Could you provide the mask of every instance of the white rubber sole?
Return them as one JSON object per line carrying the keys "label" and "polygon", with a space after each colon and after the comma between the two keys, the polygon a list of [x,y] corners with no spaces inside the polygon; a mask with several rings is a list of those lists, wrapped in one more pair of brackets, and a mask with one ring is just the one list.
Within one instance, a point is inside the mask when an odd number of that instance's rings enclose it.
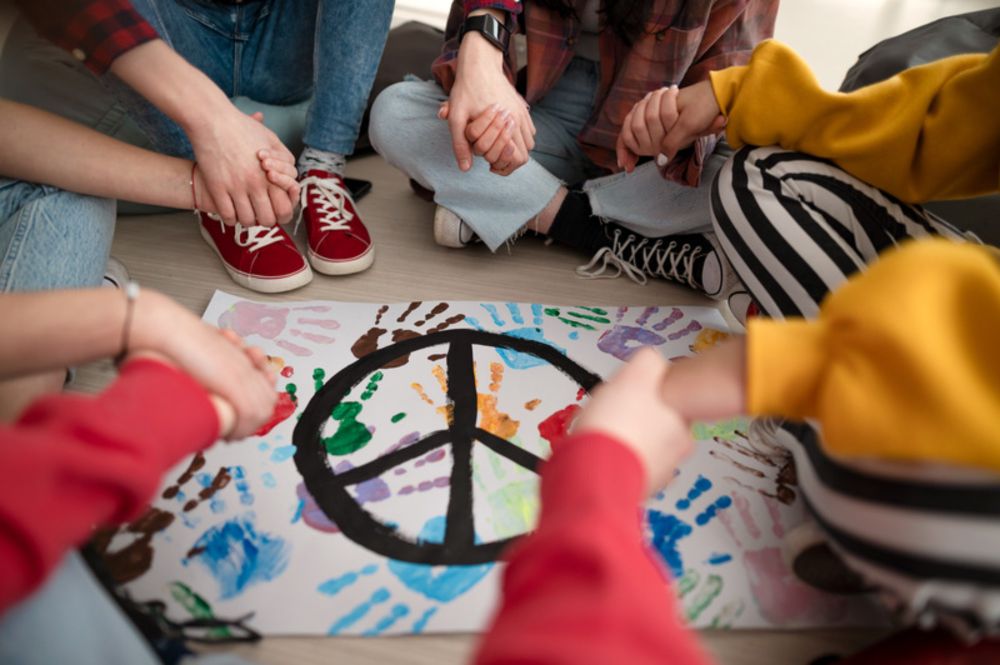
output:
{"label": "white rubber sole", "polygon": [[332,276],[343,276],[361,272],[371,267],[374,261],[375,252],[373,246],[369,246],[368,250],[359,257],[346,261],[331,261],[323,258],[317,255],[310,249],[308,251],[308,260],[314,270],[325,275]]}
{"label": "white rubber sole", "polygon": [[433,228],[435,243],[441,246],[458,249],[467,247],[473,242],[474,236],[465,241],[461,237],[464,224],[460,218],[451,211],[438,205],[435,212]]}
{"label": "white rubber sole", "polygon": [[216,254],[233,281],[239,285],[256,292],[270,294],[287,292],[303,287],[312,281],[313,275],[308,263],[301,270],[293,274],[276,278],[264,278],[253,276],[233,268],[224,260],[211,237],[199,223],[199,230],[203,238],[209,246]]}

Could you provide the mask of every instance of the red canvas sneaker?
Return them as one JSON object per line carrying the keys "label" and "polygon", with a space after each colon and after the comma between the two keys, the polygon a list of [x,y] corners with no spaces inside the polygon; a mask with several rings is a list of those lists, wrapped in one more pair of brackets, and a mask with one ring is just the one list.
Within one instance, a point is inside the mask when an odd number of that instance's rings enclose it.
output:
{"label": "red canvas sneaker", "polygon": [[201,212],[200,230],[203,237],[221,259],[228,273],[237,284],[258,292],[267,293],[278,293],[292,290],[308,284],[312,278],[312,271],[290,236],[278,225],[268,228],[260,226],[247,227],[237,224],[233,227],[229,227]]}
{"label": "red canvas sneaker", "polygon": [[369,232],[359,217],[349,192],[342,178],[338,175],[315,169],[308,171],[301,180],[301,213],[307,225],[309,251],[307,257],[315,270],[326,275],[345,275],[363,271],[372,265],[374,258],[374,250]]}

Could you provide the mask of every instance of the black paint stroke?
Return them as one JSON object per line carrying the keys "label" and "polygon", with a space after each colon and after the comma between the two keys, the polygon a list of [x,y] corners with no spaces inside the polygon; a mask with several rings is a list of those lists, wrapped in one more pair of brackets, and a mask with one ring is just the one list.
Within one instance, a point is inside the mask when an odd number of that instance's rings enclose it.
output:
{"label": "black paint stroke", "polygon": [[[346,537],[369,550],[396,560],[434,565],[473,565],[496,561],[513,538],[483,543],[474,543],[474,514],[472,500],[472,447],[477,441],[525,468],[536,470],[541,460],[535,455],[477,427],[478,409],[473,363],[473,346],[503,348],[535,356],[555,367],[588,392],[601,382],[601,378],[568,358],[559,350],[545,343],[478,330],[461,329],[441,331],[402,341],[375,351],[339,371],[315,394],[303,411],[293,435],[295,464],[315,502]],[[432,433],[419,442],[342,473],[334,472],[321,437],[330,413],[353,389],[373,372],[400,357],[437,345],[448,345],[448,397],[452,407],[452,420],[447,430]],[[453,464],[444,543],[432,543],[410,540],[376,518],[359,504],[348,490],[350,486],[373,478],[422,454],[449,443],[452,449]]]}
{"label": "black paint stroke", "polygon": [[542,459],[531,452],[485,430],[477,428],[477,440],[493,451],[521,467],[537,473]]}

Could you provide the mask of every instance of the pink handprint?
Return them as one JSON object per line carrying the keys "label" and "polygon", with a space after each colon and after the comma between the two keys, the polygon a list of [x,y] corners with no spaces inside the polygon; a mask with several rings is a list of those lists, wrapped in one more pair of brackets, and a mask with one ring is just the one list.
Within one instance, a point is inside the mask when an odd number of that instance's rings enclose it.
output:
{"label": "pink handprint", "polygon": [[[317,316],[332,311],[332,307],[323,305],[309,306],[276,306],[246,301],[241,301],[236,303],[219,317],[219,327],[231,329],[242,337],[248,338],[256,335],[275,342],[281,348],[297,356],[312,356],[317,345],[332,344],[336,339],[322,331],[337,330],[340,326],[339,322],[329,318],[321,318]],[[291,316],[293,327],[288,327]],[[291,341],[288,337],[297,338],[296,342]]]}

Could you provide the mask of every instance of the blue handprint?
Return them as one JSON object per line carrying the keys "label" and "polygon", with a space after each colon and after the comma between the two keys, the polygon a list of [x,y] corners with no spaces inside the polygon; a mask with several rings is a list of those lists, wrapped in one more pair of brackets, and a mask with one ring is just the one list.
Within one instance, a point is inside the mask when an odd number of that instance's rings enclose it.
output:
{"label": "blue handprint", "polygon": [[[678,546],[679,542],[693,533],[693,526],[672,514],[666,514],[656,510],[647,510],[647,520],[652,533],[651,545],[659,552],[675,578],[680,578],[684,573],[684,565]],[[713,487],[712,481],[699,475],[684,497],[676,502],[676,510],[682,513],[688,511],[696,501]],[[720,511],[732,506],[732,498],[727,495],[721,495],[694,517],[696,527],[705,527]]]}
{"label": "blue handprint", "polygon": [[[516,338],[542,342],[557,349],[565,355],[565,349],[558,346],[545,337],[542,327],[543,319],[543,310],[541,305],[535,304],[530,305],[533,326],[524,326],[525,320],[520,306],[514,303],[506,303],[506,308],[510,315],[511,322],[522,327],[511,330],[503,330],[508,324],[504,319],[496,306],[491,304],[483,304],[482,307],[488,312],[499,332]],[[528,353],[520,352],[509,349],[498,348],[497,351],[503,361],[509,368],[517,370],[526,369],[546,364],[546,361]],[[485,330],[477,319],[466,317],[466,321],[475,328],[479,330]]]}
{"label": "blue handprint", "polygon": [[659,346],[678,339],[701,329],[701,325],[696,321],[692,321],[682,329],[663,335],[659,334],[682,319],[684,315],[680,308],[672,308],[665,318],[647,327],[650,318],[660,311],[660,307],[646,307],[636,319],[634,326],[623,323],[624,316],[628,311],[629,307],[618,307],[615,316],[615,326],[602,334],[598,341],[598,348],[620,360],[626,361],[635,351],[644,346]]}
{"label": "blue handprint", "polygon": [[[449,603],[470,590],[488,574],[494,564],[490,563],[476,565],[443,567],[403,562],[389,559],[386,567],[409,589],[437,603]],[[372,592],[368,598],[338,618],[327,631],[329,635],[339,634],[364,620],[377,606],[385,605],[393,598],[388,588],[380,587]],[[331,597],[378,571],[377,564],[370,564],[359,570],[350,571],[321,584],[316,590],[323,594]],[[410,615],[413,609],[403,603],[396,603],[368,629],[361,635],[375,635],[382,634]],[[446,523],[444,515],[429,519],[424,525],[418,537],[421,541],[441,543],[444,539]],[[441,605],[435,604],[423,611],[413,623],[410,632],[417,634],[423,631],[429,621],[436,613]]]}

